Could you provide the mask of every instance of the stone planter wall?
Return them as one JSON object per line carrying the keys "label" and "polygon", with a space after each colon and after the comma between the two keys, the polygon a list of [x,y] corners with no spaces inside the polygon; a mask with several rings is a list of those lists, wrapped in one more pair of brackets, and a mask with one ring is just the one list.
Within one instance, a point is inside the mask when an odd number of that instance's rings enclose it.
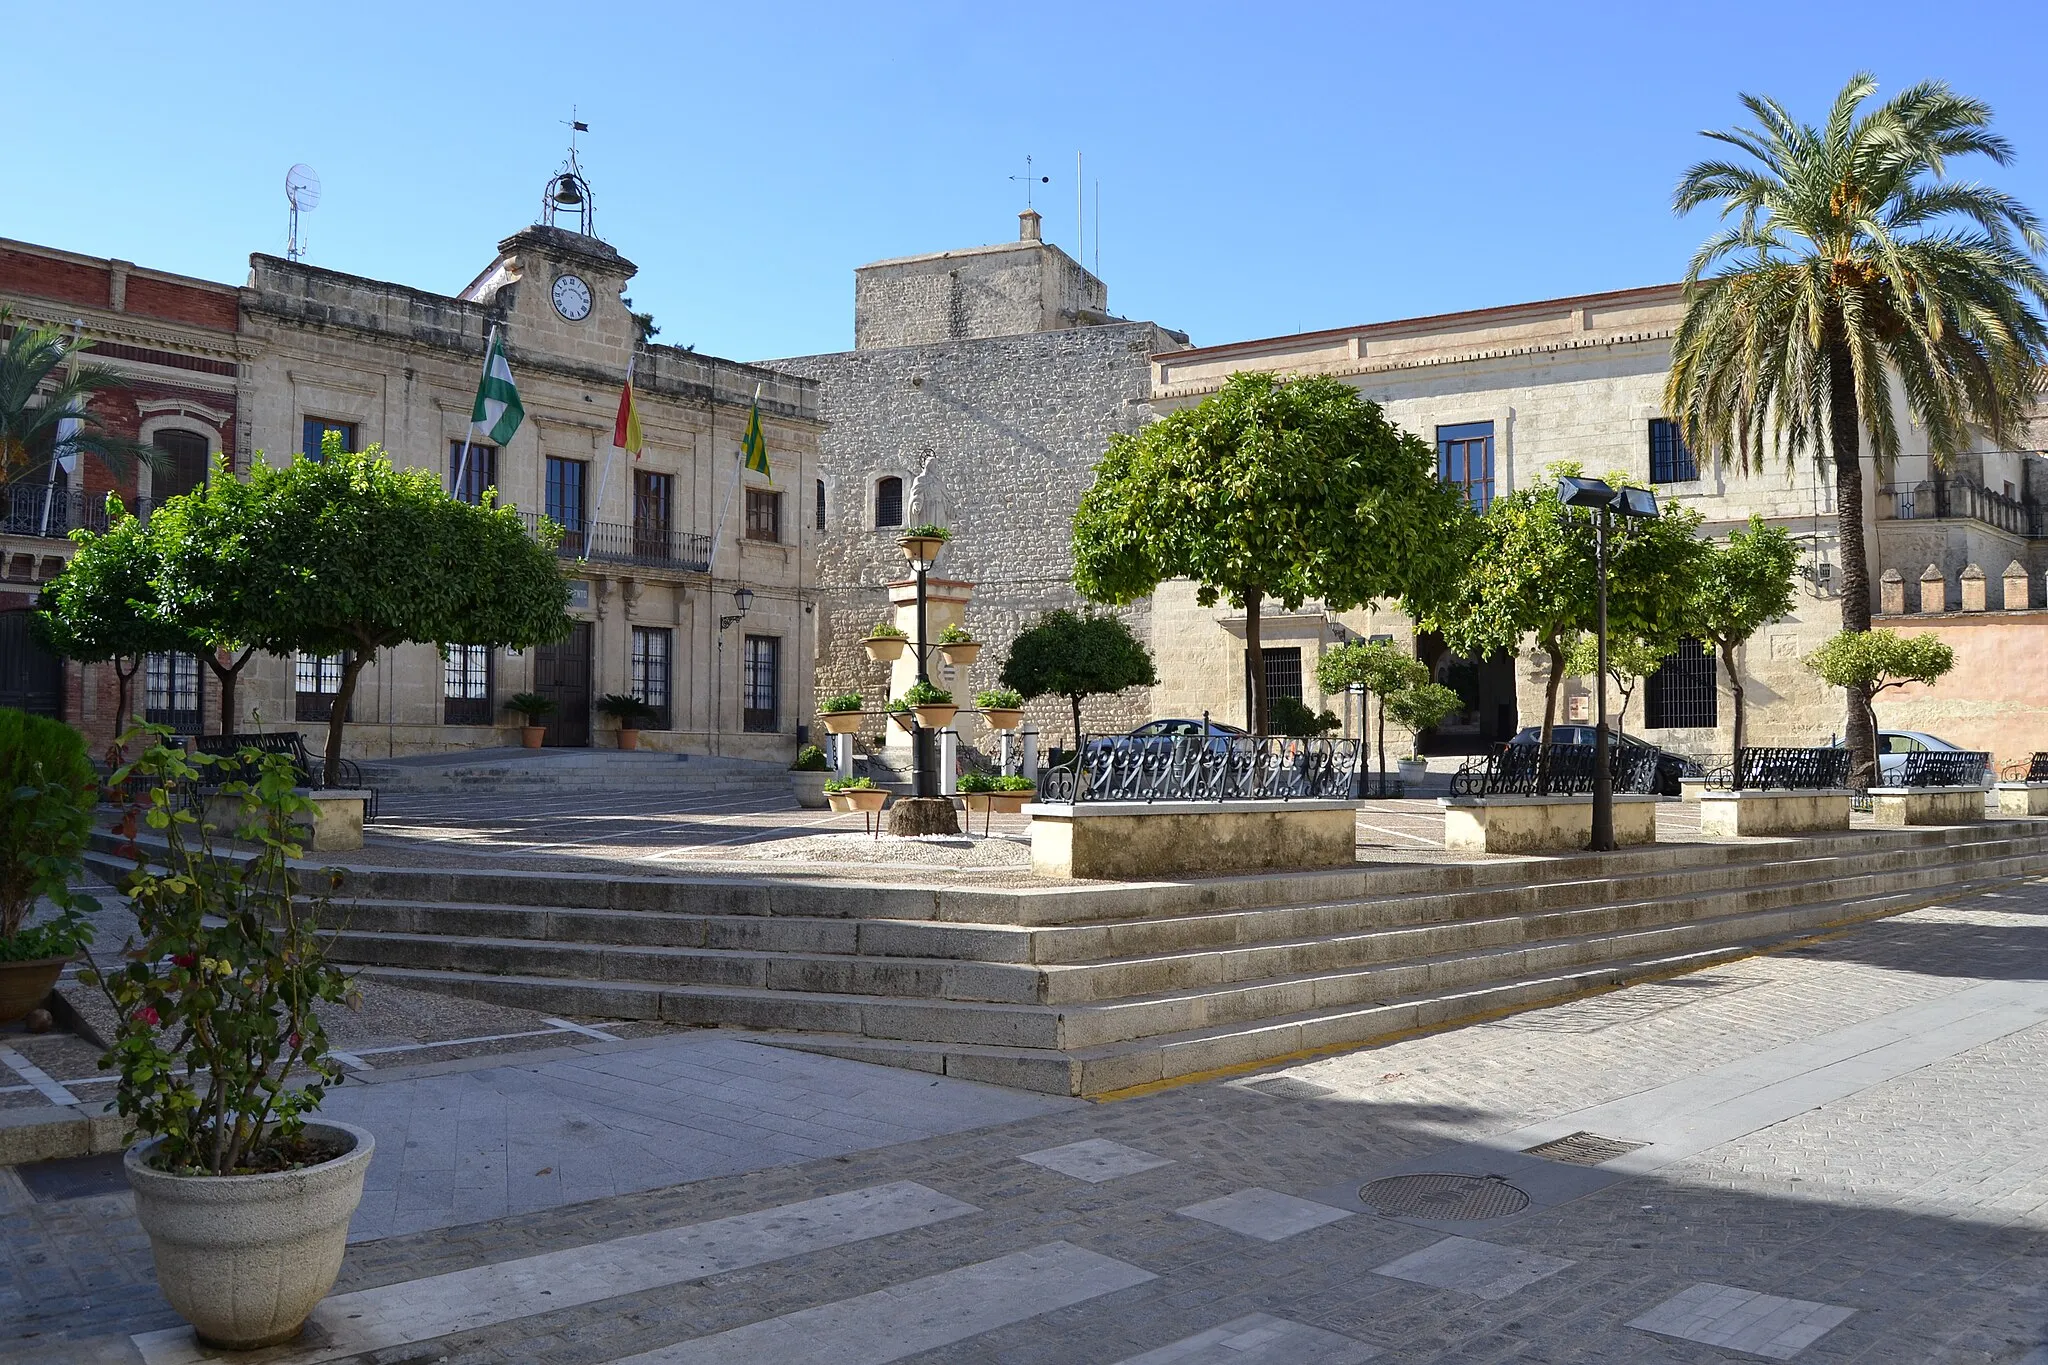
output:
{"label": "stone planter wall", "polygon": [[1848,829],[1854,793],[1846,789],[1795,791],[1773,789],[1732,792],[1705,791],[1698,797],[1702,833],[1720,836],[1761,836]]}
{"label": "stone planter wall", "polygon": [[1045,877],[1135,879],[1188,875],[1349,866],[1355,862],[1356,808],[1350,801],[1284,801],[1083,803],[1075,806],[1035,803],[1022,807],[1030,819],[1033,873]]}
{"label": "stone planter wall", "polygon": [[[364,810],[371,793],[367,790],[332,788],[310,789],[299,788],[296,794],[312,801],[317,806],[310,824],[299,826],[303,843],[308,850],[325,852],[357,850],[363,848]],[[230,838],[246,819],[243,798],[208,794],[204,799],[203,819]]]}
{"label": "stone planter wall", "polygon": [[[1585,849],[1591,837],[1593,797],[1589,796],[1510,796],[1437,798],[1445,813],[1445,848],[1455,852],[1515,853]],[[1613,798],[1614,837],[1618,846],[1655,843],[1657,796],[1617,793]]]}
{"label": "stone planter wall", "polygon": [[1869,792],[1872,801],[1874,821],[1879,826],[1949,825],[1981,821],[1986,815],[1985,792],[1979,787],[1938,787],[1904,788],[1872,787]]}
{"label": "stone planter wall", "polygon": [[2048,814],[2048,783],[2012,782],[1999,782],[1996,788],[2000,815],[2013,815],[2028,816]]}

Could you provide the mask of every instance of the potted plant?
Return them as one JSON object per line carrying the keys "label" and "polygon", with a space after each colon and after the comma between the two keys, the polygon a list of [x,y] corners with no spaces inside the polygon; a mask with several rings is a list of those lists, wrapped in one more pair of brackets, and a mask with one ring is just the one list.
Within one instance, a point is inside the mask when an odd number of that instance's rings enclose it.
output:
{"label": "potted plant", "polygon": [[557,710],[555,700],[534,692],[522,692],[510,697],[506,708],[523,717],[522,744],[526,749],[540,749],[545,733],[545,717]]}
{"label": "potted plant", "polygon": [[959,775],[957,790],[969,815],[988,812],[994,809],[995,777],[975,770]]}
{"label": "potted plant", "polygon": [[638,749],[640,721],[655,718],[656,711],[644,701],[631,695],[614,693],[602,696],[597,703],[597,709],[602,713],[615,719],[619,725],[619,750],[632,751]]}
{"label": "potted plant", "polygon": [[864,699],[861,693],[853,692],[838,695],[825,699],[820,706],[821,718],[829,734],[849,734],[858,733],[864,718]]}
{"label": "potted plant", "polygon": [[916,714],[918,724],[926,729],[939,730],[949,726],[959,711],[951,693],[927,681],[919,681],[906,690],[903,699]]}
{"label": "potted plant", "polygon": [[[92,899],[69,889],[80,875],[99,786],[80,735],[67,724],[0,707],[0,845],[0,1023],[25,1017],[48,997],[64,965],[91,942],[92,933],[82,911],[98,908]],[[26,923],[42,897],[56,904],[59,914],[34,926]]]}
{"label": "potted plant", "polygon": [[886,790],[875,786],[870,777],[832,778],[824,783],[824,790],[833,809],[848,812],[874,813],[883,809],[888,795]]}
{"label": "potted plant", "polygon": [[1390,694],[1382,700],[1383,711],[1411,733],[1411,756],[1399,761],[1398,767],[1402,783],[1419,782],[1427,772],[1427,765],[1412,746],[1419,742],[1419,733],[1433,728],[1452,715],[1464,709],[1464,703],[1456,691],[1442,684],[1426,683]]}
{"label": "potted plant", "polygon": [[816,745],[805,745],[800,748],[791,768],[793,786],[799,808],[822,809],[827,807],[825,787],[830,766],[824,751]]}
{"label": "potted plant", "polygon": [[951,539],[949,530],[934,524],[925,524],[907,529],[899,539],[898,543],[906,559],[914,563],[931,564],[936,558],[940,550]]}
{"label": "potted plant", "polygon": [[892,663],[902,656],[907,646],[908,636],[903,630],[888,621],[878,621],[871,629],[863,643],[871,661],[878,663]]}
{"label": "potted plant", "polygon": [[1021,726],[1023,701],[1022,695],[1013,689],[999,688],[976,693],[976,703],[987,725],[998,730],[1015,730]]}
{"label": "potted plant", "polygon": [[947,665],[964,669],[973,663],[983,647],[963,626],[955,623],[946,626],[940,633],[937,640],[939,651]]}
{"label": "potted plant", "polygon": [[1020,775],[1003,775],[993,778],[994,788],[992,794],[993,809],[1000,813],[1017,813],[1036,796],[1035,785],[1031,779]]}
{"label": "potted plant", "polygon": [[[127,768],[149,793],[146,821],[165,840],[122,879],[139,929],[118,967],[82,972],[82,979],[104,991],[117,1021],[101,1065],[116,1072],[116,1106],[140,1140],[124,1158],[138,1221],[150,1238],[160,1291],[208,1346],[245,1351],[291,1339],[334,1282],[374,1147],[372,1134],[345,1123],[311,1121],[339,1073],[315,1005],[347,999],[349,979],[329,962],[318,922],[332,917],[324,899],[302,900],[295,829],[312,816],[312,803],[292,790],[297,776],[288,757],[248,749],[226,761],[185,754],[158,742]],[[255,780],[224,782],[220,790],[241,797],[243,823],[235,834],[256,848],[250,857],[215,855],[206,826],[171,798],[213,761]]]}
{"label": "potted plant", "polygon": [[885,710],[891,721],[904,731],[908,732],[915,730],[915,720],[909,701],[899,698],[886,703]]}

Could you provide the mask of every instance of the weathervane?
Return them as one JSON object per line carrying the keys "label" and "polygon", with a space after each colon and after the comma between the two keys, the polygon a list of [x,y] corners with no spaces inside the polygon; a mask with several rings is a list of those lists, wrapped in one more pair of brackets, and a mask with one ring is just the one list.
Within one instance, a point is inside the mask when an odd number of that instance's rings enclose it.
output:
{"label": "weathervane", "polygon": [[558,214],[567,213],[575,215],[577,225],[575,229],[580,235],[594,236],[594,209],[590,186],[580,167],[576,138],[579,133],[589,131],[589,125],[576,117],[577,109],[572,104],[572,118],[564,123],[571,128],[571,139],[566,160],[549,181],[543,197],[543,224],[555,227]]}
{"label": "weathervane", "polygon": [[1026,173],[1020,176],[1014,174],[1008,178],[1012,181],[1021,181],[1025,183],[1027,195],[1027,210],[1032,208],[1032,193],[1034,184],[1049,184],[1049,176],[1033,175],[1033,157],[1027,153],[1026,162]]}

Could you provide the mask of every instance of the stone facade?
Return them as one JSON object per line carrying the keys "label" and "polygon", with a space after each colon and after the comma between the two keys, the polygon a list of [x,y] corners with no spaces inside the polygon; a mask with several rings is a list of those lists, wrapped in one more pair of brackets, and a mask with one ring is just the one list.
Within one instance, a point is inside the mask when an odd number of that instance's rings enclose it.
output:
{"label": "stone facade", "polygon": [[[890,584],[907,576],[896,542],[901,526],[939,520],[954,533],[934,572],[973,584],[965,623],[987,646],[970,669],[936,679],[969,706],[976,691],[994,687],[1014,635],[1048,608],[1083,605],[1071,584],[1071,518],[1112,432],[1138,430],[1148,419],[1152,357],[1185,344],[1185,338],[1152,323],[1107,319],[1105,287],[1059,249],[1037,240],[1035,214],[1027,214],[1019,243],[882,262],[856,270],[856,350],[763,362],[817,380],[822,420],[819,475],[805,513],[813,525],[822,496],[824,529],[818,543],[820,696],[861,690],[874,711],[891,695],[891,668],[869,662],[859,643],[874,622],[892,616]],[[1090,729],[1125,729],[1148,717],[1150,698],[1138,691],[1089,702],[1083,720]],[[1028,717],[1055,743],[1072,727],[1064,702],[1042,698]],[[878,489],[893,478],[902,516],[878,525]],[[991,737],[964,715],[959,725],[966,742],[985,745]],[[1142,639],[1150,630],[1142,605],[1129,614]]]}
{"label": "stone facade", "polygon": [[[1401,426],[1436,444],[1482,432],[1490,439],[1494,496],[1549,478],[1549,466],[1570,459],[1595,475],[1616,474],[1700,511],[1710,534],[1723,534],[1755,514],[1788,529],[1802,546],[1793,611],[1755,636],[1739,654],[1749,697],[1747,740],[1753,744],[1823,743],[1843,727],[1842,700],[1801,663],[1841,622],[1832,479],[1811,463],[1746,472],[1698,460],[1695,472],[1652,461],[1670,347],[1681,306],[1678,286],[1661,286],[1168,353],[1154,359],[1153,407],[1159,413],[1196,403],[1241,369],[1326,374],[1354,384]],[[1929,573],[1929,611],[1982,610],[2040,573],[2048,542],[2039,537],[2045,461],[2033,452],[1982,452],[1934,470],[1921,434],[1901,417],[1902,455],[1888,470],[1865,458],[1865,530],[1874,581],[1874,607],[1886,613],[1921,607],[1919,579]],[[1969,744],[1980,733],[2008,757],[2048,746],[2048,724],[2035,716],[2037,691],[1988,661],[2014,650],[2038,652],[2045,639],[2032,616],[2003,616],[1986,633],[1965,635],[1984,657],[1907,707],[1895,702],[1879,718]],[[1246,711],[1242,613],[1196,606],[1191,585],[1170,584],[1152,599],[1152,630],[1163,679],[1153,701],[1159,715],[1205,709],[1237,722]],[[1265,644],[1301,650],[1306,703],[1342,709],[1342,698],[1322,698],[1312,678],[1315,658],[1346,639],[1386,633],[1434,662],[1441,681],[1464,662],[1415,637],[1410,622],[1390,609],[1328,614],[1311,603],[1303,612],[1264,620]],[[1475,748],[1541,716],[1546,662],[1526,648],[1510,669],[1479,667],[1483,703],[1445,747]],[[1716,669],[1715,726],[1645,728],[1646,687],[1638,689],[1624,727],[1669,748],[1704,754],[1725,752],[1733,740],[1729,680]],[[1589,679],[1567,683],[1558,720],[1590,718]],[[2016,562],[2020,573],[1990,584],[1984,576]]]}

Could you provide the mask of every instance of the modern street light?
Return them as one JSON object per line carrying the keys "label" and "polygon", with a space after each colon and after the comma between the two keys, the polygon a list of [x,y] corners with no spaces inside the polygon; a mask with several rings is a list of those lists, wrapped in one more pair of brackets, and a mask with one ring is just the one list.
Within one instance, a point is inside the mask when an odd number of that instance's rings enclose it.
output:
{"label": "modern street light", "polygon": [[1593,806],[1590,851],[1613,851],[1616,847],[1613,830],[1613,803],[1607,709],[1607,577],[1606,544],[1609,515],[1627,518],[1652,518],[1658,515],[1656,499],[1650,490],[1628,487],[1614,488],[1602,480],[1567,475],[1559,480],[1558,498],[1566,507],[1583,507],[1592,511],[1595,531],[1598,601],[1596,637],[1596,716]]}

